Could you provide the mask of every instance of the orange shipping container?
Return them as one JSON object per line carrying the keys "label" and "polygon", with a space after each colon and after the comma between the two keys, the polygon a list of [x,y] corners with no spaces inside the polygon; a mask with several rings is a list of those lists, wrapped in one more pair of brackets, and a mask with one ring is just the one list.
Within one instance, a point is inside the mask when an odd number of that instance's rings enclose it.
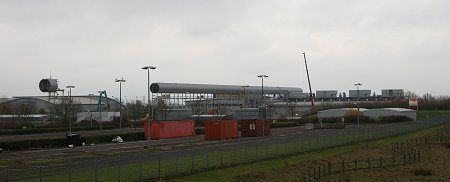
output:
{"label": "orange shipping container", "polygon": [[204,129],[205,136],[205,140],[216,140],[233,138],[237,138],[238,136],[237,124],[237,120],[219,120],[217,121],[205,121],[204,124],[205,128]]}
{"label": "orange shipping container", "polygon": [[[151,122],[150,127],[150,139],[156,139],[154,140],[169,138],[185,137],[190,136],[195,136],[195,122],[192,120],[181,120],[177,121],[173,121],[155,122]],[[148,123],[146,120],[144,124],[145,132],[145,139],[148,139]]]}
{"label": "orange shipping container", "polygon": [[241,120],[241,136],[245,137],[260,136],[266,136],[271,134],[271,124],[270,120],[262,120],[255,119],[251,120]]}

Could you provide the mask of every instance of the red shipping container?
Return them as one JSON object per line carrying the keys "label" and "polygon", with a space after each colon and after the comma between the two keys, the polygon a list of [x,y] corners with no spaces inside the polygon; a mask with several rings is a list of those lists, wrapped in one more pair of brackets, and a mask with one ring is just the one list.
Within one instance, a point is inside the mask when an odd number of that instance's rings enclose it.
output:
{"label": "red shipping container", "polygon": [[262,136],[266,136],[271,134],[271,124],[270,120],[262,120],[254,119],[252,120],[242,120],[241,123],[241,136],[246,137]]}
{"label": "red shipping container", "polygon": [[[151,122],[150,127],[150,139],[156,139],[154,140],[169,138],[173,138],[191,136],[195,136],[195,122],[192,120],[181,120],[177,121],[173,121],[155,122]],[[145,139],[148,139],[148,123],[146,120],[144,124],[145,132]]]}
{"label": "red shipping container", "polygon": [[271,127],[272,123],[271,120],[264,120],[264,136],[272,135],[271,134]]}
{"label": "red shipping container", "polygon": [[216,121],[205,121],[204,123],[205,129],[204,127],[205,136],[205,140],[216,140],[233,138],[237,138],[238,136],[237,124],[237,120],[218,120]]}

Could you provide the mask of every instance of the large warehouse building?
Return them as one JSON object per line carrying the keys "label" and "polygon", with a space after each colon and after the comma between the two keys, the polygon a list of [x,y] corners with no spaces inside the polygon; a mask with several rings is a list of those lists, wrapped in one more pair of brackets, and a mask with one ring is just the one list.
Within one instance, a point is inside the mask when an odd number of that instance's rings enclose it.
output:
{"label": "large warehouse building", "polygon": [[[286,117],[291,115],[287,103],[298,100],[303,99],[303,92],[302,88],[288,87],[255,86],[227,85],[197,84],[175,83],[152,83],[151,90],[153,94],[153,103],[166,103],[165,109],[161,111],[159,119],[182,119],[194,116],[197,117],[209,115],[229,115],[236,119],[256,119],[261,117],[274,118]],[[260,111],[262,105],[266,108],[266,112]],[[264,116],[260,115],[263,112]],[[280,105],[279,103],[286,103]]]}
{"label": "large warehouse building", "polygon": [[[105,99],[104,97],[99,103],[100,96],[89,95],[87,96],[71,96],[72,100],[72,104],[79,116],[78,119],[80,120],[87,119],[99,121],[111,121],[115,117],[120,117],[120,107],[124,108],[126,107],[113,99],[109,98]],[[24,96],[20,97],[14,97],[6,102],[3,103],[5,106],[10,108],[13,113],[18,108],[25,109],[32,114],[38,113],[42,115],[48,114],[51,115],[55,113],[55,108],[59,107],[63,104],[68,104],[69,96],[64,96]],[[102,111],[101,115],[99,111],[100,107]],[[85,115],[89,115],[89,118],[83,116]],[[82,114],[84,113],[90,113],[88,114]],[[100,115],[102,118],[100,120]]]}

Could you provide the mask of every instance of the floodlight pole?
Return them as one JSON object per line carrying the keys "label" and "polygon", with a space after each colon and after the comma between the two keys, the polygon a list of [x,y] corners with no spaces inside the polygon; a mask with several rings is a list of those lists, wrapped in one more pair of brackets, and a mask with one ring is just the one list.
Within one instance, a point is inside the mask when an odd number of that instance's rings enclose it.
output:
{"label": "floodlight pole", "polygon": [[120,106],[119,113],[120,111],[119,124],[119,128],[122,129],[122,112],[121,114],[122,109],[121,94],[121,86],[122,82],[123,82],[127,81],[122,78],[123,79],[117,79],[116,77],[115,82],[119,82],[120,87],[119,90],[120,90],[119,93],[119,100]]}
{"label": "floodlight pole", "polygon": [[258,75],[257,77],[261,78],[262,84],[261,88],[262,92],[261,108],[261,119],[266,119],[265,116],[265,112],[264,99],[265,101],[264,96],[264,78],[266,78],[269,76],[265,75]]}
{"label": "floodlight pole", "polygon": [[76,87],[72,85],[68,85],[70,86],[66,86],[66,88],[69,88],[69,106],[71,113],[70,111],[69,124],[69,133],[72,134],[71,125],[72,121],[73,109],[71,108],[72,106],[71,90],[71,89]]}
{"label": "floodlight pole", "polygon": [[148,120],[148,125],[147,130],[148,128],[148,146],[150,146],[150,128],[151,130],[150,123],[151,125],[150,119],[154,120],[153,119],[153,108],[151,103],[150,94],[150,79],[149,72],[150,74],[150,69],[156,69],[156,67],[152,66],[146,66],[141,68],[148,71],[148,84],[147,88],[148,96],[149,115]]}
{"label": "floodlight pole", "polygon": [[358,127],[360,124],[360,115],[359,100],[360,95],[359,92],[359,86],[363,85],[360,83],[355,83],[357,84],[353,84],[357,87],[357,108],[358,114],[357,112],[357,117]]}

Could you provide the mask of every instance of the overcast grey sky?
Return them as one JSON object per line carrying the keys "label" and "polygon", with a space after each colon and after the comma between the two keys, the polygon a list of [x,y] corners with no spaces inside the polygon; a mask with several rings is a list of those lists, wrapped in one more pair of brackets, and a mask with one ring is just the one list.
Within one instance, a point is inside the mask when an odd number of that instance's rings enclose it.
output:
{"label": "overcast grey sky", "polygon": [[152,82],[206,83],[210,84],[261,85],[256,74],[268,74],[265,85],[302,87],[307,92],[308,87],[302,52],[306,52],[313,90],[335,89],[341,92],[355,89],[354,83],[359,82],[363,84],[362,89],[370,89],[378,94],[385,88],[400,88],[413,91],[421,95],[427,92],[436,95],[450,95],[450,0],[376,0],[350,0],[344,1],[326,0],[294,1],[266,0],[208,0],[190,1],[186,0],[136,1],[92,1],[0,0],[0,48],[1,78],[0,96],[47,95],[39,91],[38,84],[41,79],[51,76],[59,80],[60,87],[75,85],[73,95],[84,95],[107,89],[109,96],[119,97],[119,86],[113,79],[122,77],[127,80],[123,85],[123,95],[129,100],[146,96],[147,73],[141,66],[152,65],[157,67],[150,75]]}

